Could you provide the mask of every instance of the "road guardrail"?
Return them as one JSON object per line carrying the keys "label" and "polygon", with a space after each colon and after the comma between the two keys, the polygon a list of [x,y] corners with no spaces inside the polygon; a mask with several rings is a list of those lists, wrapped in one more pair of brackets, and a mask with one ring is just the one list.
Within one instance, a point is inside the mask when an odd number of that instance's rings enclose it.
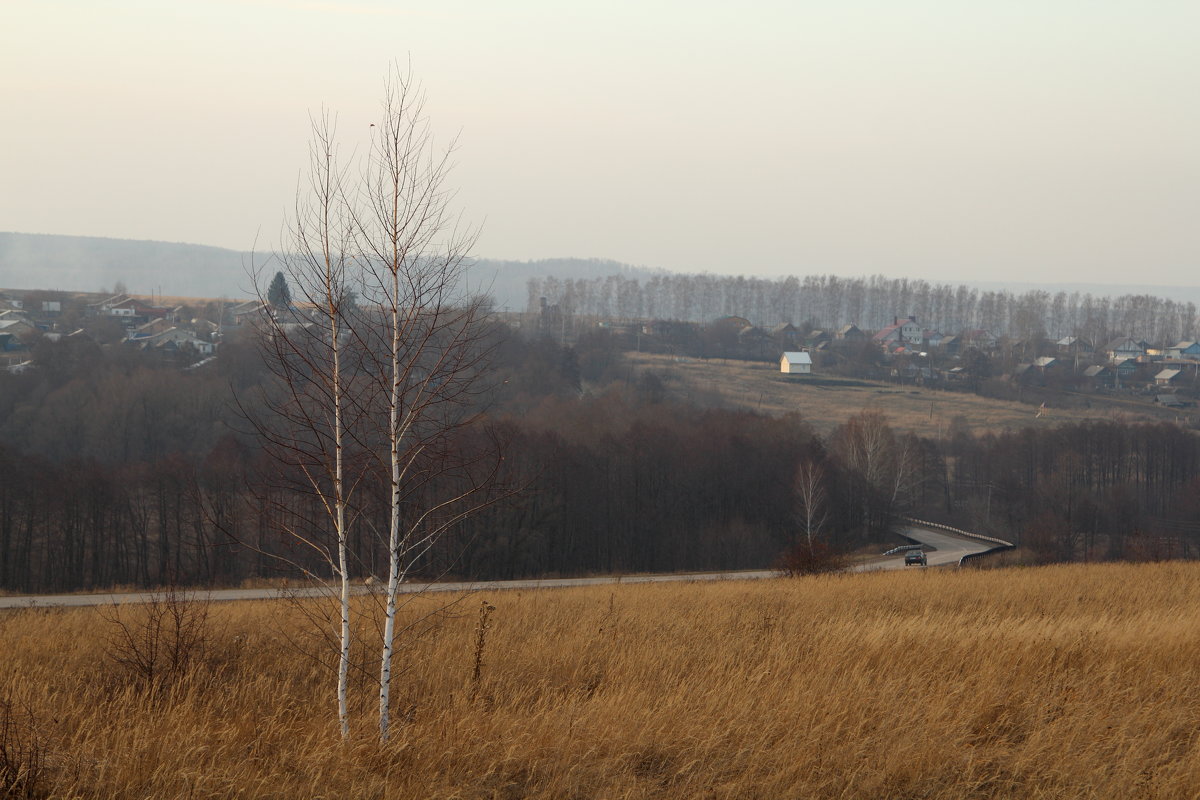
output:
{"label": "road guardrail", "polygon": [[[1015,544],[1004,540],[952,527],[947,525],[909,517],[901,517],[905,522],[920,526],[943,530],[961,536],[992,544],[994,546],[984,551],[963,556],[959,562],[961,567],[970,560],[980,558],[991,553],[1015,549]],[[898,552],[910,546],[903,546],[899,548],[891,552]]]}

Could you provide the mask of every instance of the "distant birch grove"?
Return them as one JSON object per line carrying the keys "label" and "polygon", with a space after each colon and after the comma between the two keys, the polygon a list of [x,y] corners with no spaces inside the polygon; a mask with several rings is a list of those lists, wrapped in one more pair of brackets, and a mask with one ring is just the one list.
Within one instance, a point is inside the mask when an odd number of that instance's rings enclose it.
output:
{"label": "distant birch grove", "polygon": [[528,311],[536,312],[543,297],[566,313],[587,317],[705,322],[727,315],[742,316],[755,325],[811,323],[814,327],[837,328],[851,323],[865,330],[875,330],[892,323],[895,317],[915,316],[921,326],[950,334],[981,328],[996,335],[1017,338],[1081,336],[1100,344],[1117,335],[1135,336],[1153,343],[1173,344],[1182,339],[1194,339],[1200,330],[1196,304],[1146,295],[1099,296],[1076,292],[982,290],[968,286],[879,276],[849,278],[827,275],[775,278],[697,274],[660,273],[644,280],[620,274],[592,279],[531,278],[528,283]]}

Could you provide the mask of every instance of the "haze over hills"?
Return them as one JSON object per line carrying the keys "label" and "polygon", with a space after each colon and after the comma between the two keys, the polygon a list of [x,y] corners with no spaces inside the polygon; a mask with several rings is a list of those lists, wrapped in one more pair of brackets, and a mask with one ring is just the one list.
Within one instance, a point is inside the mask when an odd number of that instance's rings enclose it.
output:
{"label": "haze over hills", "polygon": [[[269,263],[270,253],[252,253],[202,245],[108,238],[0,232],[0,287],[16,289],[54,289],[88,291],[108,289],[120,281],[130,293],[191,297],[248,297],[253,291],[250,268],[257,263],[270,275],[276,268]],[[612,260],[564,258],[522,262],[477,258],[469,272],[470,288],[492,294],[497,309],[524,310],[528,301],[526,282],[530,277],[595,278],[620,273],[641,277],[652,275],[652,270],[633,267]]]}
{"label": "haze over hills", "polygon": [[[56,289],[86,291],[109,289],[119,281],[134,294],[206,297],[245,297],[253,293],[249,269],[255,262],[272,272],[268,253],[251,253],[203,245],[109,238],[0,232],[0,287],[16,289]],[[495,299],[495,308],[516,311],[525,309],[529,302],[527,282],[530,278],[593,279],[621,273],[642,280],[662,271],[603,259],[560,258],[526,261],[483,259],[476,259],[469,274],[472,289],[488,291]],[[1200,304],[1200,286],[1170,286],[982,281],[965,276],[958,282],[985,290],[1027,291],[1032,290],[1084,292],[1099,296],[1146,294]],[[797,269],[794,274],[800,275],[824,272],[821,268]]]}

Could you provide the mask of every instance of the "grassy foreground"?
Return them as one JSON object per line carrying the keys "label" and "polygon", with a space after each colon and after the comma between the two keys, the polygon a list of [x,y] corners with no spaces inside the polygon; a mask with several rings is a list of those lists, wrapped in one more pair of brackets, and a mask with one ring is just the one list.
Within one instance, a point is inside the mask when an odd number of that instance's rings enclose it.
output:
{"label": "grassy foreground", "polygon": [[369,734],[373,690],[364,677],[356,695],[362,727],[348,746],[337,742],[329,671],[296,652],[306,648],[304,613],[286,604],[252,603],[212,606],[203,650],[181,675],[149,682],[105,652],[112,617],[95,610],[21,611],[0,616],[0,691],[8,721],[0,732],[0,797],[6,763],[40,752],[30,795],[123,798],[241,797],[246,798],[732,798],[1195,797],[1200,776],[1200,564],[1064,566],[979,572],[931,570],[748,583],[647,585],[489,594],[493,611],[476,683],[479,596],[430,620],[400,656],[406,670],[397,678],[395,738],[382,747]]}

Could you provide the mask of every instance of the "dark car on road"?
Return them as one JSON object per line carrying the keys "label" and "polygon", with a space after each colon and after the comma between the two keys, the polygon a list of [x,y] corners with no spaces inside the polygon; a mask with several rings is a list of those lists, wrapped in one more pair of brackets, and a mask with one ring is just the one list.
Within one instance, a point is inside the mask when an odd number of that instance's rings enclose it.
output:
{"label": "dark car on road", "polygon": [[922,550],[913,550],[906,553],[904,562],[906,566],[911,565],[916,565],[927,566],[927,556]]}

